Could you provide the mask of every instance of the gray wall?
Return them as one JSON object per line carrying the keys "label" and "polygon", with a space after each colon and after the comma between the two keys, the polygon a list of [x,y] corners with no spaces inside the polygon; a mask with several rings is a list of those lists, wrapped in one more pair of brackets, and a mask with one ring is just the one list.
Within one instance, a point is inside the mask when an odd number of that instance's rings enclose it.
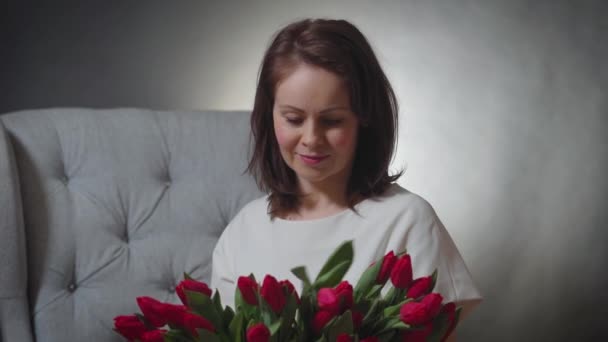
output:
{"label": "gray wall", "polygon": [[430,200],[453,237],[484,294],[485,302],[463,324],[460,331],[462,341],[578,341],[608,339],[604,325],[608,315],[608,282],[604,272],[608,265],[608,182],[605,176],[608,163],[608,4],[599,1],[399,1],[374,2],[368,1],[252,1],[211,3],[107,1],[90,4],[24,6],[13,4],[1,15],[0,112],[56,106],[115,107],[127,106],[166,109],[251,109],[259,61],[272,33],[288,22],[305,16],[340,17],[353,21],[370,39],[401,101],[401,133],[394,168],[408,167],[400,183]]}

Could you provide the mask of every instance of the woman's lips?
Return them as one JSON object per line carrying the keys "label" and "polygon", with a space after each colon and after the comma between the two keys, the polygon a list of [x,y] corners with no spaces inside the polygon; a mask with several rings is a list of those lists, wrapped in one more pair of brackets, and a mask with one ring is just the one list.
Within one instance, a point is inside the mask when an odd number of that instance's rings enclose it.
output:
{"label": "woman's lips", "polygon": [[328,155],[322,156],[311,156],[299,154],[300,159],[305,163],[309,165],[314,165],[318,164],[324,160],[328,157]]}

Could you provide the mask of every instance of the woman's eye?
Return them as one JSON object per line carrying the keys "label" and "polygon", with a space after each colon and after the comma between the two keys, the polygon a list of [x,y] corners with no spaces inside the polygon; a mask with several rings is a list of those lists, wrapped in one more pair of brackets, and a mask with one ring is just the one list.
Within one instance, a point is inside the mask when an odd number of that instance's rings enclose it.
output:
{"label": "woman's eye", "polygon": [[339,125],[342,121],[342,119],[328,119],[324,120],[324,123],[329,126],[334,126]]}
{"label": "woman's eye", "polygon": [[286,118],[286,121],[291,124],[296,125],[301,123],[302,121],[301,119],[297,118]]}

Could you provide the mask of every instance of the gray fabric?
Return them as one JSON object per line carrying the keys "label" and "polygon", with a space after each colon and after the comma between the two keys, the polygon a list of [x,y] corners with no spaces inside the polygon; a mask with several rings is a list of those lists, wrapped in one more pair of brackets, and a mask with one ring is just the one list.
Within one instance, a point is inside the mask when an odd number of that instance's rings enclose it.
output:
{"label": "gray fabric", "polygon": [[19,182],[12,145],[2,122],[0,120],[0,341],[32,341],[27,295],[27,276],[24,225],[19,188]]}
{"label": "gray fabric", "polygon": [[[206,282],[210,279],[212,250],[219,236],[229,221],[245,203],[261,195],[250,177],[242,174],[247,164],[249,136],[249,115],[245,112],[162,112],[133,109],[94,110],[62,108],[11,113],[0,117],[11,137],[20,180],[26,236],[28,268],[21,260],[11,267],[10,273],[27,269],[29,307],[36,341],[63,341],[85,339],[97,341],[121,341],[112,330],[112,317],[137,311],[135,297],[145,295],[166,301],[179,302],[173,288],[185,271]],[[0,251],[15,244],[14,239],[0,241]],[[18,292],[19,287],[2,279],[0,288],[9,287]],[[1,313],[6,310],[2,301]]]}

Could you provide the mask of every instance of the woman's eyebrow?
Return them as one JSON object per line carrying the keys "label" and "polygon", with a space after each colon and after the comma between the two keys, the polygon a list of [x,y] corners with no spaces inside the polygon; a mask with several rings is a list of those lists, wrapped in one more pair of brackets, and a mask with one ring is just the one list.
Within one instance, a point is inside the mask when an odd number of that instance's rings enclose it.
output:
{"label": "woman's eyebrow", "polygon": [[[321,110],[319,113],[321,114],[333,111],[340,110],[350,110],[349,108],[341,106],[334,106]],[[281,109],[289,109],[297,112],[304,113],[305,111],[299,108],[289,105],[279,105],[278,107]]]}

